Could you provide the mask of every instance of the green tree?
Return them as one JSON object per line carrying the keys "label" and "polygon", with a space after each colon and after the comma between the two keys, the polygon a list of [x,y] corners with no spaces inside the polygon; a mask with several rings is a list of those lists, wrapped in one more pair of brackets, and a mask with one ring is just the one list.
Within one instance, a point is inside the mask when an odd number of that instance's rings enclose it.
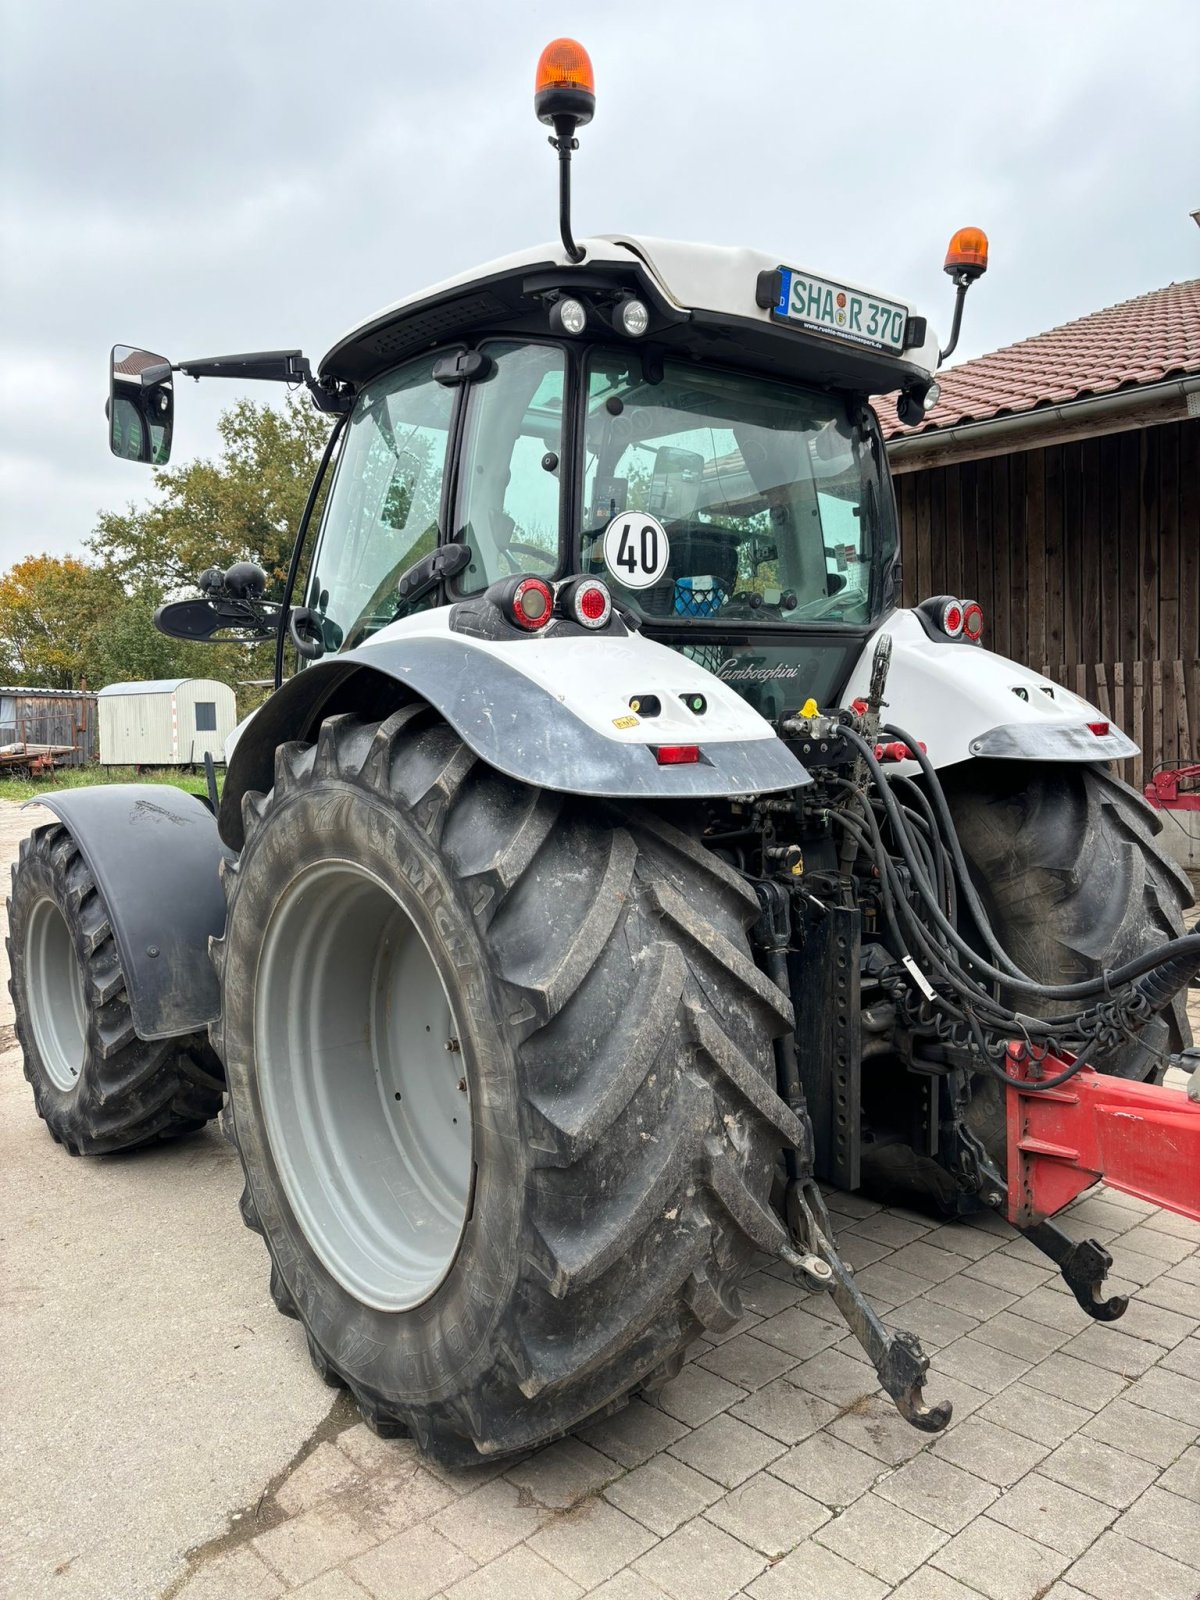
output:
{"label": "green tree", "polygon": [[306,395],[289,394],[282,405],[240,400],[222,414],[218,426],[222,446],[217,459],[201,459],[154,472],[157,497],[149,506],[101,514],[88,548],[98,563],[135,590],[148,585],[167,593],[195,592],[197,576],[210,566],[226,567],[238,560],[257,561],[267,573],[271,592],[281,591],[306,498],[328,436],[331,418],[317,412]]}
{"label": "green tree", "polygon": [[258,657],[255,647],[239,641],[219,644],[191,643],[166,636],[153,625],[154,611],[164,598],[153,585],[146,585],[122,594],[95,640],[88,683],[97,688],[116,681],[190,677],[214,678],[236,688],[248,678],[270,670]]}

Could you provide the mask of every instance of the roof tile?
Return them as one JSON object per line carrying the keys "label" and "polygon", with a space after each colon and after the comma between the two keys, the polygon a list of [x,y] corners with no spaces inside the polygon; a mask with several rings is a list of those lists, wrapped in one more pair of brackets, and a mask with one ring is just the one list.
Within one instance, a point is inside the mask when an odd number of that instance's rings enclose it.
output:
{"label": "roof tile", "polygon": [[893,396],[878,397],[874,402],[886,438],[954,426],[965,421],[982,421],[998,415],[1032,411],[1037,407],[1160,380],[1170,375],[1200,372],[1200,277],[1167,286],[1091,314],[940,373],[941,398],[917,429],[907,429],[898,422]]}

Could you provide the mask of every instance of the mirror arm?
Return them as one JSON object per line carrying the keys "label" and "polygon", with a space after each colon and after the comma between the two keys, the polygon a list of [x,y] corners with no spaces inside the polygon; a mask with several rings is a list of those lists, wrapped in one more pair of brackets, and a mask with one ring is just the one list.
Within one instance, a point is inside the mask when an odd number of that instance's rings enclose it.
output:
{"label": "mirror arm", "polygon": [[194,358],[175,364],[173,370],[198,380],[202,377],[227,377],[291,383],[308,383],[311,377],[311,364],[299,349],[235,354],[206,358]]}

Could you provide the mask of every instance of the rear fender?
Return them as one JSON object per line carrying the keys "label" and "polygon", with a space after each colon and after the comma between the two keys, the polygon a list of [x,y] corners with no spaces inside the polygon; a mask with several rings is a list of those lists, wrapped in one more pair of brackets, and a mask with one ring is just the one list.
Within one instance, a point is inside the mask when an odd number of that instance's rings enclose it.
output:
{"label": "rear fender", "polygon": [[[1137,755],[1138,747],[1095,706],[1045,676],[973,644],[931,639],[912,611],[902,609],[889,616],[877,633],[868,639],[842,698],[845,705],[868,692],[873,653],[881,633],[892,635],[892,657],[887,680],[884,720],[905,730],[924,743],[933,766],[942,768],[971,758],[1072,763],[1104,763]],[[911,762],[899,770],[919,770]]]}
{"label": "rear fender", "polygon": [[208,939],[224,932],[225,902],[218,871],[225,852],[218,835],[215,817],[199,797],[166,785],[131,784],[99,786],[48,794],[40,800],[70,831],[104,899],[125,978],[134,1028],[140,1038],[151,1041],[202,1031],[219,1013],[219,986],[208,955]]}
{"label": "rear fender", "polygon": [[[220,836],[234,850],[243,844],[241,804],[245,792],[272,788],[275,750],[284,741],[312,739],[323,719],[343,711],[374,719],[415,698],[429,702],[484,763],[522,783],[568,793],[640,801],[729,797],[793,789],[812,781],[772,728],[730,687],[682,655],[637,634],[573,633],[504,641],[457,632],[450,626],[453,608],[440,608],[382,629],[369,643],[307,667],[279,689],[227,745],[227,775],[220,813]],[[698,745],[701,759],[689,764],[659,765],[657,745]],[[633,713],[630,701],[660,707],[653,716]],[[696,715],[687,703],[696,696],[705,709]]]}

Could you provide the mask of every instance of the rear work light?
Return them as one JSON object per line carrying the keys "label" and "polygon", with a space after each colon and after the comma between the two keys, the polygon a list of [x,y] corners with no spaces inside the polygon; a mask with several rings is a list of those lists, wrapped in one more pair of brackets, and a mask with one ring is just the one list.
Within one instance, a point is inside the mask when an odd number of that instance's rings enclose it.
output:
{"label": "rear work light", "polygon": [[962,608],[962,630],[965,636],[972,641],[976,641],[981,637],[984,627],[984,614],[981,606],[975,601],[965,601]]}
{"label": "rear work light", "polygon": [[654,748],[658,765],[672,765],[695,764],[700,760],[700,750],[698,745],[665,745]]}
{"label": "rear work light", "polygon": [[948,636],[956,638],[962,633],[964,625],[964,614],[962,604],[956,600],[950,600],[943,606],[940,621],[941,628]]}
{"label": "rear work light", "polygon": [[612,612],[611,594],[604,582],[593,578],[582,578],[573,580],[559,589],[559,608],[562,614],[585,628],[596,629],[604,627],[610,619]]}
{"label": "rear work light", "polygon": [[550,589],[541,579],[533,577],[521,578],[514,588],[510,605],[510,614],[513,621],[526,631],[537,631],[549,622],[553,614],[554,598]]}

